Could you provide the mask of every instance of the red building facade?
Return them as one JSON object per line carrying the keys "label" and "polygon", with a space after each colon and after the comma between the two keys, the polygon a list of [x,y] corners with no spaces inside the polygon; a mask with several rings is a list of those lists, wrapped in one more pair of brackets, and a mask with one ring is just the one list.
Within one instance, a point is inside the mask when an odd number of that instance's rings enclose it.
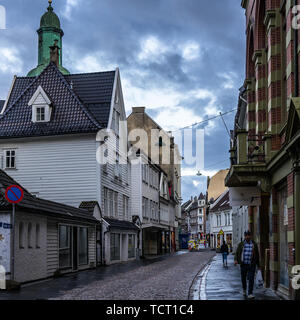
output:
{"label": "red building facade", "polygon": [[297,14],[292,12],[298,1],[290,0],[242,0],[242,6],[245,10],[247,46],[246,59],[246,77],[240,101],[233,134],[234,142],[230,151],[232,165],[226,180],[227,187],[241,187],[255,186],[261,190],[260,206],[249,206],[249,227],[259,245],[261,260],[266,286],[270,286],[280,294],[291,299],[297,298],[299,292],[293,288],[292,281],[293,277],[292,270],[293,266],[300,264],[300,240],[299,236],[300,208],[299,202],[300,194],[300,170],[299,157],[300,135],[300,101],[299,94],[300,90],[299,71],[300,31],[292,27]]}

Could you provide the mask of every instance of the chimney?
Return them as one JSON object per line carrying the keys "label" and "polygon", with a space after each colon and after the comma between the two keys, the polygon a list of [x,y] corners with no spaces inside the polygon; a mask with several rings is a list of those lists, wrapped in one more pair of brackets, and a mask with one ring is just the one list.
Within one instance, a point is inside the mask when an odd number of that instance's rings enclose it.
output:
{"label": "chimney", "polygon": [[132,113],[145,113],[145,111],[146,107],[132,107]]}
{"label": "chimney", "polygon": [[60,48],[57,46],[58,40],[54,40],[54,45],[49,47],[50,49],[50,61],[54,62],[58,68],[59,64],[59,52]]}

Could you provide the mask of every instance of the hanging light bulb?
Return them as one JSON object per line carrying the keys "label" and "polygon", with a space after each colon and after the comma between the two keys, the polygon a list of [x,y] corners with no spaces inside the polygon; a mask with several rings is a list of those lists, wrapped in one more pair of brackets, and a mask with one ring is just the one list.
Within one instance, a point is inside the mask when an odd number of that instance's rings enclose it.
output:
{"label": "hanging light bulb", "polygon": [[196,175],[198,176],[202,176],[201,172],[199,171],[201,170],[199,170]]}

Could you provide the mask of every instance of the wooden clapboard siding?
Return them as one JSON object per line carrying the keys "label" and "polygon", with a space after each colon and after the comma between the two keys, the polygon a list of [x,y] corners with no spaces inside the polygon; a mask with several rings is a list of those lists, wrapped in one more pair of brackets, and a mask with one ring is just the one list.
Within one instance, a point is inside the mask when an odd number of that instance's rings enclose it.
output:
{"label": "wooden clapboard siding", "polygon": [[48,217],[47,226],[47,276],[53,276],[54,272],[59,269],[59,249],[58,228],[58,223],[56,220],[50,219]]}
{"label": "wooden clapboard siding", "polygon": [[96,265],[96,232],[95,227],[89,227],[88,232],[88,247],[89,263],[95,263],[95,267]]}
{"label": "wooden clapboard siding", "polygon": [[96,168],[97,164],[96,159],[96,135],[75,135],[67,137],[65,136],[60,137],[32,139],[19,139],[0,141],[0,152],[6,148],[17,148],[17,170],[7,170],[7,173],[32,193],[36,193],[38,197],[78,207],[81,201],[99,200],[101,194],[98,191]]}

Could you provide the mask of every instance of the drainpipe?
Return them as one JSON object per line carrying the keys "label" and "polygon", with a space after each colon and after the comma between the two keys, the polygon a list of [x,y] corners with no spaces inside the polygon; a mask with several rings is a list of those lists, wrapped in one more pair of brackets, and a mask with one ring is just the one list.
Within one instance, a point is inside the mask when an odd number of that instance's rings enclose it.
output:
{"label": "drainpipe", "polygon": [[[298,97],[299,93],[299,84],[298,75],[299,71],[298,58],[298,31],[296,27],[294,30],[294,71],[295,93],[295,97]],[[294,6],[297,6],[298,0],[294,0]]]}

